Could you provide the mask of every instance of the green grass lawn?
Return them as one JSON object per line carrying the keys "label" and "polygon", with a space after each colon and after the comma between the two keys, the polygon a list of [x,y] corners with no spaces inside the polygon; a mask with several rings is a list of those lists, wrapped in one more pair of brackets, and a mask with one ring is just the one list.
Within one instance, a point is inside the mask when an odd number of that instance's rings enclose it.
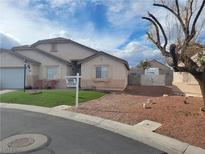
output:
{"label": "green grass lawn", "polygon": [[[4,94],[0,95],[0,100],[1,102],[14,103],[20,104],[35,105],[39,106],[52,107],[60,105],[75,105],[75,90],[41,90],[42,93],[36,94],[31,94],[27,91],[28,92],[18,91],[11,92]],[[93,91],[81,90],[79,93],[79,102],[83,102],[98,98],[106,94],[102,92]]]}

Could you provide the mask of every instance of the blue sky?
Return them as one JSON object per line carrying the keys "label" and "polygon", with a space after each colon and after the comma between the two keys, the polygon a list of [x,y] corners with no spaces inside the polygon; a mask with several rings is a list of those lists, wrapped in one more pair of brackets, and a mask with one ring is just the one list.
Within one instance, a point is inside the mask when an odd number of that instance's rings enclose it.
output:
{"label": "blue sky", "polygon": [[[0,0],[0,9],[2,13],[0,15],[0,35],[4,41],[12,40],[11,46],[18,44],[31,44],[40,39],[44,39],[56,37],[66,37],[85,45],[89,46],[98,50],[104,51],[127,60],[131,66],[136,65],[140,60],[156,58],[160,59],[161,57],[158,50],[152,46],[152,45],[146,38],[145,32],[148,28],[147,23],[140,18],[146,14],[148,10],[157,14],[161,22],[165,24],[166,22],[165,15],[162,15],[164,10],[157,9],[152,6],[153,0]],[[6,47],[9,47],[8,43],[4,43]],[[205,34],[201,37],[205,38]]]}

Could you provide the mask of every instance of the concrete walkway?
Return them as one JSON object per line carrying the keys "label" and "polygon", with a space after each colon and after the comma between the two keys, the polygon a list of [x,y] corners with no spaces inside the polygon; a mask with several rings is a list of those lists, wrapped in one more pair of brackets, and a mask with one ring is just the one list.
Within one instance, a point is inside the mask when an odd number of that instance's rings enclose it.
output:
{"label": "concrete walkway", "polygon": [[161,150],[171,154],[205,154],[205,150],[201,148],[194,146],[190,145],[187,143],[165,136],[147,130],[140,127],[136,127],[129,125],[97,117],[86,115],[80,113],[76,113],[67,111],[65,111],[55,108],[37,107],[39,106],[24,105],[16,104],[0,103],[0,108],[18,109],[23,110],[41,113],[55,116],[80,122],[95,126],[101,128],[111,131],[116,133],[133,139],[146,144],[150,146]]}
{"label": "concrete walkway", "polygon": [[0,90],[0,95],[3,94],[14,91],[16,90]]}

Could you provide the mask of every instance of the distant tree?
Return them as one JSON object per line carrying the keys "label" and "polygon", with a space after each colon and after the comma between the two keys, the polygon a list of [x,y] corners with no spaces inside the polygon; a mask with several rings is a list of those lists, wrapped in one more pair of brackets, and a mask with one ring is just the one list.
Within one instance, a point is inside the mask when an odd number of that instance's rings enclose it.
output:
{"label": "distant tree", "polygon": [[[205,0],[189,0],[183,1],[173,0],[168,1],[166,0],[158,0],[158,2],[152,5],[165,9],[170,15],[166,20],[167,23],[171,18],[171,16],[175,17],[176,23],[173,23],[170,25],[176,29],[176,34],[174,35],[175,39],[169,39],[167,36],[167,28],[165,34],[164,26],[159,21],[152,13],[148,12],[148,16],[143,18],[151,23],[150,29],[147,33],[148,39],[160,50],[162,55],[166,58],[168,64],[177,72],[187,72],[193,75],[198,82],[203,96],[204,104],[202,111],[205,111],[205,56],[204,52],[205,50],[205,46],[204,42],[202,43],[198,42],[197,38],[199,37],[201,29],[205,28],[204,26],[205,20],[205,16],[200,16],[204,10]],[[201,17],[202,21],[198,19]]]}
{"label": "distant tree", "polygon": [[140,61],[139,65],[138,63],[138,68],[142,68],[143,70],[147,69],[151,67],[151,64],[146,60],[144,61]]}

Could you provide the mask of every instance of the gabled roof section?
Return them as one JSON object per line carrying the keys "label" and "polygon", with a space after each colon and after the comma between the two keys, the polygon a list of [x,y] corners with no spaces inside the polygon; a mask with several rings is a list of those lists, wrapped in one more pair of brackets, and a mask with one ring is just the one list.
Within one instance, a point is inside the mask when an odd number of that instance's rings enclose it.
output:
{"label": "gabled roof section", "polygon": [[88,49],[90,51],[95,53],[98,52],[98,51],[94,49],[87,46],[81,44],[72,40],[60,37],[58,37],[56,38],[48,39],[40,40],[32,44],[31,47],[35,47],[40,44],[45,44],[52,43],[50,44],[55,43],[72,43],[78,46]]}
{"label": "gabled roof section", "polygon": [[127,61],[123,59],[116,57],[107,53],[101,51],[97,53],[86,58],[79,61],[78,64],[81,64],[85,62],[93,59],[98,56],[103,55],[111,58],[112,59],[113,59],[120,62],[124,64],[129,71],[129,66]]}
{"label": "gabled roof section", "polygon": [[31,63],[40,65],[41,63],[37,61],[23,55],[18,53],[11,50],[0,48],[0,52],[5,52],[13,55],[25,61],[27,61]]}
{"label": "gabled roof section", "polygon": [[170,69],[170,67],[169,67],[164,64],[163,64],[160,62],[154,59],[150,61],[147,61],[150,63],[151,67],[154,67],[162,69]]}
{"label": "gabled roof section", "polygon": [[12,50],[19,50],[23,49],[23,50],[32,48],[28,45],[23,45],[21,46],[16,46],[11,49]]}
{"label": "gabled roof section", "polygon": [[51,58],[58,60],[67,64],[71,64],[71,61],[70,60],[66,60],[59,57],[53,55],[49,53],[34,47],[28,46],[19,46],[17,47],[13,47],[11,50],[15,51],[13,52],[20,50],[33,50],[40,53],[45,55]]}

